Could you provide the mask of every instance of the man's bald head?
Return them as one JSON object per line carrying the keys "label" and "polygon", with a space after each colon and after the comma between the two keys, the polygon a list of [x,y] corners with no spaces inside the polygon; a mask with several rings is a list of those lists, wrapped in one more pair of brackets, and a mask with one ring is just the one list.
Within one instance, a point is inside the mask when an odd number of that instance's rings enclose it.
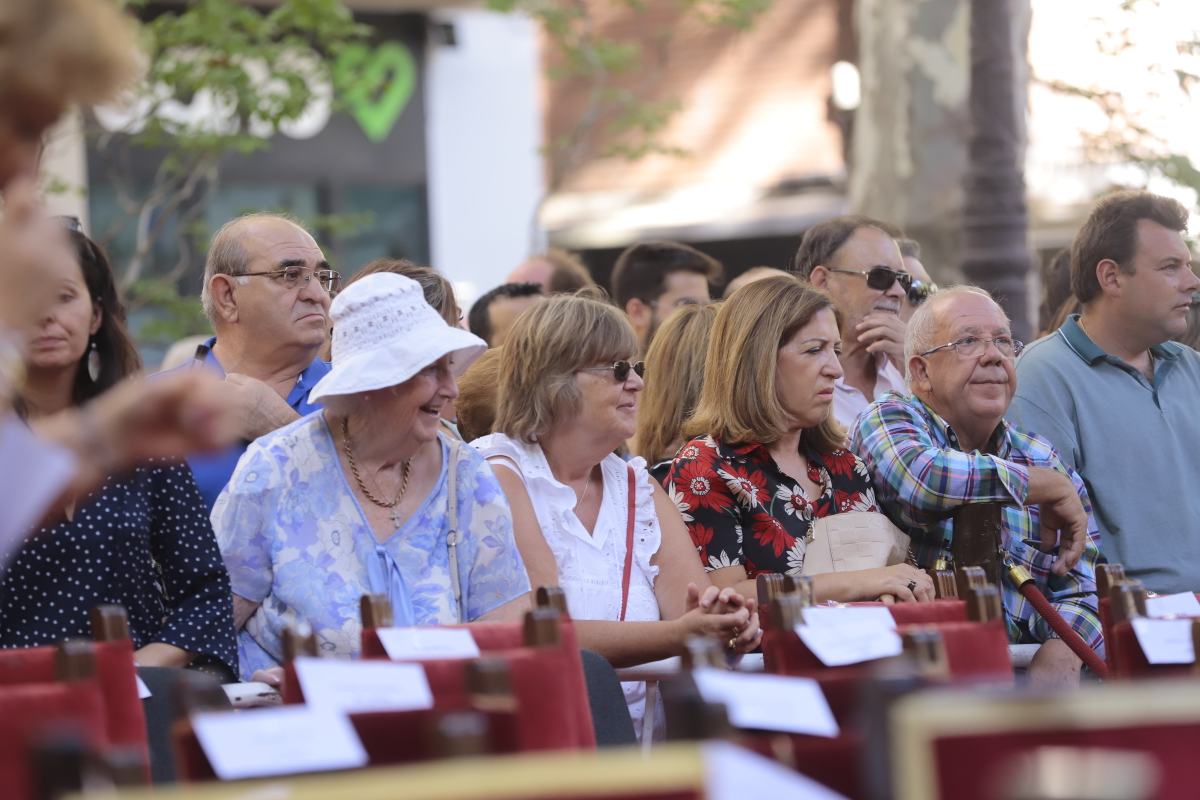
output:
{"label": "man's bald head", "polygon": [[247,240],[263,233],[283,227],[294,229],[311,239],[311,235],[298,223],[286,215],[271,213],[251,213],[236,218],[224,224],[215,234],[210,244],[206,260],[201,296],[202,307],[210,322],[217,323],[210,288],[211,280],[214,275],[222,274],[234,276],[247,272],[251,255],[246,245]]}

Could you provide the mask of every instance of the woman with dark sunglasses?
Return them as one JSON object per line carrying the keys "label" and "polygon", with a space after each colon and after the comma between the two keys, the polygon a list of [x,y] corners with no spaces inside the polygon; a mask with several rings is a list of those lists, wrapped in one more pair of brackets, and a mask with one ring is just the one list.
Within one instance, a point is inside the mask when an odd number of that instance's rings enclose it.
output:
{"label": "woman with dark sunglasses", "polygon": [[[600,653],[619,668],[681,654],[691,636],[712,635],[732,652],[746,652],[759,645],[759,625],[754,603],[731,589],[717,590],[698,563],[681,515],[661,487],[650,478],[642,457],[626,462],[613,452],[634,434],[643,379],[654,380],[635,359],[637,340],[628,320],[610,304],[579,296],[555,296],[525,312],[513,327],[501,354],[496,432],[473,442],[492,464],[512,510],[516,539],[533,586],[562,586],[583,647]],[[661,720],[657,709],[646,709],[646,684],[630,682],[623,686],[636,731]]]}

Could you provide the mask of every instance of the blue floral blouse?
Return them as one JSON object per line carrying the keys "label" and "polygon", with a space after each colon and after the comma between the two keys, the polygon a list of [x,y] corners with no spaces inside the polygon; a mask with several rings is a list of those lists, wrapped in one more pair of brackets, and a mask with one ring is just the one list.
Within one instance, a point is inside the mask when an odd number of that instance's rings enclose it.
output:
{"label": "blue floral blouse", "polygon": [[[407,590],[413,625],[458,623],[459,615],[450,580],[447,539],[448,440],[441,436],[442,470],[434,489],[389,540],[377,542],[341,467],[324,413],[318,411],[253,442],[212,510],[212,522],[230,577],[233,593],[260,605],[237,637],[243,678],[282,661],[282,631],[291,623],[307,621],[325,653],[351,658],[360,652],[360,596],[369,591],[388,591],[377,584],[381,560]],[[463,445],[457,449],[458,567],[468,622],[529,591],[529,581],[513,538],[511,515],[505,497],[490,467],[474,449]]]}

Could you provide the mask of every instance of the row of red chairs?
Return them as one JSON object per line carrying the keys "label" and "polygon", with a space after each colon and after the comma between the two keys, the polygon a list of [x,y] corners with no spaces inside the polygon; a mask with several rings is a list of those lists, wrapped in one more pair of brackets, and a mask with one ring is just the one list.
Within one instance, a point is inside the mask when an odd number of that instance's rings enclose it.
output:
{"label": "row of red chairs", "polygon": [[[872,770],[866,768],[870,727],[883,724],[874,690],[880,682],[881,668],[896,667],[872,662],[832,667],[825,666],[796,633],[795,626],[802,622],[807,601],[804,584],[784,576],[759,575],[759,599],[764,628],[763,645],[764,664],[769,673],[814,679],[820,685],[841,732],[833,738],[795,734],[786,735],[741,731],[737,738],[743,745],[788,764],[809,777],[850,797],[865,796]],[[887,605],[905,645],[904,661],[915,677],[905,688],[968,682],[1012,686],[1013,676],[999,594],[978,569],[964,569],[958,579],[948,573],[934,576],[941,597],[933,602]],[[960,583],[963,597],[958,598]]]}
{"label": "row of red chairs", "polygon": [[[1140,582],[1128,579],[1121,564],[1105,564],[1097,567],[1097,581],[1101,622],[1107,646],[1106,653],[1111,675],[1119,679],[1187,677],[1198,673],[1198,664],[1155,664],[1150,661],[1139,643],[1132,624],[1135,618],[1148,616],[1147,605],[1147,592]],[[1194,644],[1200,644],[1200,618],[1194,618],[1192,635]]]}
{"label": "row of red chairs", "polygon": [[[355,713],[348,715],[373,766],[408,764],[432,760],[453,753],[505,754],[557,750],[593,750],[596,742],[578,642],[559,589],[539,591],[539,607],[526,613],[523,623],[476,623],[459,626],[470,631],[481,652],[481,659],[445,659],[420,661],[434,698],[434,708],[426,710]],[[181,720],[173,733],[177,771],[182,781],[200,781],[217,777],[189,724]],[[376,630],[391,624],[391,611],[384,597],[366,596],[363,601],[363,659],[388,659]],[[284,704],[303,704],[304,694],[293,665],[296,656],[317,656],[315,640],[291,632],[285,639],[286,660],[282,696]]]}
{"label": "row of red chairs", "polygon": [[120,765],[118,779],[123,782],[147,783],[150,775],[145,718],[138,690],[133,651],[124,610],[116,606],[100,606],[92,610],[93,641],[69,641],[56,646],[44,646],[0,651],[0,781],[5,797],[17,800],[34,796],[42,780],[56,780],[58,775],[38,776],[34,771],[36,747],[66,732],[79,739],[88,750],[106,755]]}

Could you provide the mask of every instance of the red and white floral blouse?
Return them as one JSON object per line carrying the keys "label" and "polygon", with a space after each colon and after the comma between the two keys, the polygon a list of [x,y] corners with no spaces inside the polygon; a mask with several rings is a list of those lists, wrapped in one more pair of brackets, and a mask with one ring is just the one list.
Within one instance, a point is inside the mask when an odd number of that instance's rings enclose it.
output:
{"label": "red and white floral blouse", "polygon": [[810,499],[796,482],[780,470],[764,444],[728,445],[707,436],[688,441],[677,454],[663,484],[684,518],[705,569],[709,571],[740,564],[751,578],[762,572],[800,575],[812,520],[847,511],[877,511],[873,488],[864,463],[851,452],[841,449],[821,453],[801,444],[809,464],[808,479],[821,487],[820,497]]}

